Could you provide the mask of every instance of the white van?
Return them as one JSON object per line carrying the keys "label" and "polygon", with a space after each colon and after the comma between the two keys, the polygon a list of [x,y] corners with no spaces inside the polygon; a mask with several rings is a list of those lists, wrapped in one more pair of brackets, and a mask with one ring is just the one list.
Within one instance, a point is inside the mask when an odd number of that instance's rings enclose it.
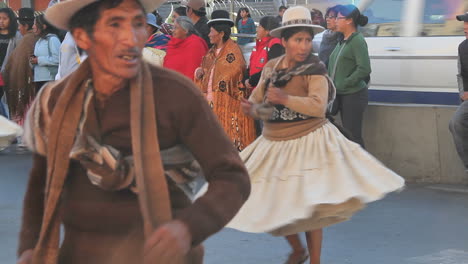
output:
{"label": "white van", "polygon": [[[464,39],[463,23],[456,20],[455,16],[468,11],[468,0],[345,0],[343,1],[334,1],[340,4],[354,4],[362,7],[363,13],[369,17],[369,24],[360,29],[366,38],[372,65],[371,83],[369,94],[369,101],[388,103],[403,103],[449,105],[455,105],[460,103],[456,79],[458,46]],[[320,41],[319,35],[315,41]]]}

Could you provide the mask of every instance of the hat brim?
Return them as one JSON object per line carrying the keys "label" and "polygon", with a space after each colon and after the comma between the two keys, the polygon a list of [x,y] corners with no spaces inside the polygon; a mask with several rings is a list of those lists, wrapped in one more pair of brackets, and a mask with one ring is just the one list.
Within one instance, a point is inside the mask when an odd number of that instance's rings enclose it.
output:
{"label": "hat brim", "polygon": [[147,24],[159,29],[161,28],[161,27],[154,23],[148,22],[147,20]]}
{"label": "hat brim", "polygon": [[274,37],[281,38],[281,33],[285,30],[296,27],[308,27],[313,29],[313,34],[315,35],[324,31],[325,29],[322,27],[317,25],[305,24],[292,24],[290,25],[282,26],[278,28],[274,29],[270,31],[270,36]]}
{"label": "hat brim", "polygon": [[208,21],[207,24],[209,26],[216,24],[229,24],[230,27],[234,26],[234,22],[230,19],[223,18],[219,18],[217,19],[213,19]]}
{"label": "hat brim", "polygon": [[[62,1],[52,6],[46,10],[45,15],[46,20],[54,26],[60,29],[69,30],[68,26],[70,20],[76,12],[89,5],[100,0],[70,0],[66,1]],[[140,0],[141,3],[146,12],[152,12],[167,0]]]}

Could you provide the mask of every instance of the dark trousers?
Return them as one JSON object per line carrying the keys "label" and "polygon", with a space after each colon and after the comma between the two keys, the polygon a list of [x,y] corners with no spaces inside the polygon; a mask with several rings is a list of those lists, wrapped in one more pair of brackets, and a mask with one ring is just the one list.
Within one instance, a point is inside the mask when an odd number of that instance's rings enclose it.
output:
{"label": "dark trousers", "polygon": [[[7,110],[5,105],[0,101],[0,111],[0,115],[8,118],[8,115],[6,111]],[[0,86],[0,100],[1,100],[4,95],[4,86]]]}
{"label": "dark trousers", "polygon": [[351,133],[354,142],[359,143],[364,149],[364,142],[362,136],[362,127],[364,112],[368,104],[368,89],[364,88],[357,92],[352,94],[341,95],[337,95],[336,99],[336,110],[340,112],[343,127]]}
{"label": "dark trousers", "polygon": [[36,94],[39,92],[43,85],[44,85],[48,82],[46,81],[38,81],[40,82],[35,82],[35,86]]}
{"label": "dark trousers", "polygon": [[459,107],[450,121],[449,126],[450,131],[452,134],[454,142],[457,152],[462,160],[466,169],[468,170],[468,101],[464,101]]}

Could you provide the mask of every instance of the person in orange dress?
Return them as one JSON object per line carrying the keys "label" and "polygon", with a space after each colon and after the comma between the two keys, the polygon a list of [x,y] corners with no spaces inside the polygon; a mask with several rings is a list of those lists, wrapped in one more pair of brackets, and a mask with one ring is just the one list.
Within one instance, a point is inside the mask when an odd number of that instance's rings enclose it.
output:
{"label": "person in orange dress", "polygon": [[235,24],[229,17],[229,13],[224,10],[215,10],[212,14],[212,19],[207,23],[210,28],[209,38],[213,46],[204,57],[201,66],[195,70],[195,81],[205,95],[208,102],[214,111],[227,134],[232,140],[236,148],[240,151],[255,140],[256,136],[254,122],[252,118],[242,112],[240,106],[241,99],[247,98],[249,94],[242,84],[243,74],[246,68],[246,64],[241,50],[237,44],[230,39],[231,27]]}

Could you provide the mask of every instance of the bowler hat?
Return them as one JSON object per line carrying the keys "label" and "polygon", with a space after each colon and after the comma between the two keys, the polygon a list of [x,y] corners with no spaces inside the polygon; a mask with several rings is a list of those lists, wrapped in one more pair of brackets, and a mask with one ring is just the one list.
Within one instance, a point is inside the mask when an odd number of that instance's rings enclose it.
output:
{"label": "bowler hat", "polygon": [[211,15],[211,21],[210,19],[207,23],[208,26],[211,26],[215,24],[228,24],[231,28],[234,24],[233,20],[230,19],[229,12],[225,10],[214,10]]}
{"label": "bowler hat", "polygon": [[[47,21],[56,27],[62,29],[69,30],[68,26],[71,18],[80,10],[89,5],[93,3],[102,0],[69,0],[67,1],[62,1],[54,5],[46,10],[45,17]],[[164,0],[139,0],[146,12],[152,12],[163,3],[166,1]]]}

